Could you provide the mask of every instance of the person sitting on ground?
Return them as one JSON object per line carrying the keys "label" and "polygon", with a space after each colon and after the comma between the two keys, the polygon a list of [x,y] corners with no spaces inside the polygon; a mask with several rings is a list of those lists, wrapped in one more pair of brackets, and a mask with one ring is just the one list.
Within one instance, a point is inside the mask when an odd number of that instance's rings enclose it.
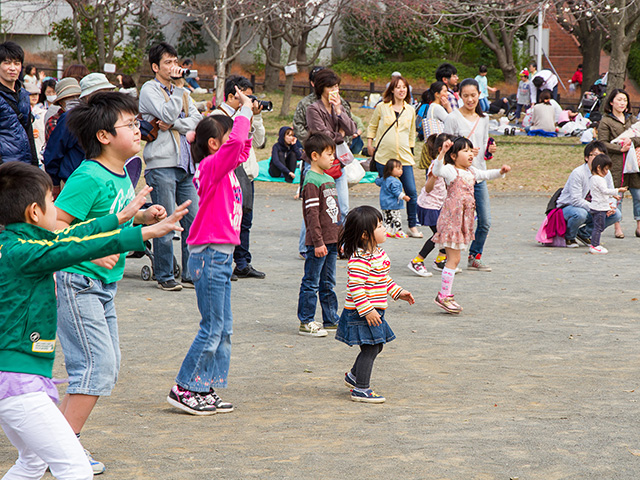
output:
{"label": "person sitting on ground", "polygon": [[[568,248],[575,248],[579,246],[576,239],[580,240],[585,246],[591,246],[591,235],[593,228],[593,220],[591,214],[591,198],[589,194],[590,190],[591,166],[593,159],[600,154],[605,154],[607,150],[605,144],[599,141],[593,141],[584,148],[584,163],[572,171],[556,203],[556,207],[562,209],[566,224],[565,240]],[[622,219],[620,209],[613,209],[608,212],[604,225],[605,229]],[[610,171],[604,177],[608,188],[615,188]]]}
{"label": "person sitting on ground", "polygon": [[[197,76],[195,77],[189,77],[185,78],[185,83],[186,81],[185,88],[187,89],[192,93],[196,93],[198,94],[203,93],[207,93],[207,90],[201,87],[198,82],[201,79]],[[182,68],[192,70],[194,66],[193,61],[187,58],[187,59],[183,60],[182,64]]]}
{"label": "person sitting on ground", "polygon": [[302,158],[302,150],[295,135],[292,127],[288,126],[284,126],[280,128],[278,140],[273,146],[269,168],[269,176],[276,178],[284,178],[287,183],[292,183],[295,177],[295,171],[298,163]]}
{"label": "person sitting on ground", "polygon": [[533,108],[532,124],[528,132],[528,135],[533,136],[537,135],[548,136],[556,136],[555,115],[553,105],[551,105],[551,93],[549,90],[545,90],[540,94],[539,103],[535,104]]}

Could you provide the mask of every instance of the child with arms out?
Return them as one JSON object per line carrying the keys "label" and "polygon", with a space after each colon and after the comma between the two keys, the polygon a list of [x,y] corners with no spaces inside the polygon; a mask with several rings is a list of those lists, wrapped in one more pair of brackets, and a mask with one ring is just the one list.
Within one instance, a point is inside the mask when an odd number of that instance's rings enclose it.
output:
{"label": "child with arms out", "polygon": [[462,307],[455,302],[452,292],[452,287],[454,276],[460,260],[461,251],[466,249],[474,238],[474,222],[475,210],[474,183],[498,178],[510,171],[510,166],[504,165],[499,169],[483,170],[473,167],[472,163],[475,155],[473,145],[470,140],[464,137],[459,137],[453,142],[446,140],[438,157],[434,162],[432,173],[436,176],[444,178],[447,185],[447,195],[437,222],[437,232],[432,239],[436,246],[445,248],[447,260],[442,273],[442,280],[441,289],[435,299],[435,303],[449,313],[458,314],[462,311]]}
{"label": "child with arms out", "polygon": [[389,159],[384,167],[383,176],[376,179],[375,182],[380,188],[380,205],[383,213],[384,221],[388,237],[405,238],[409,236],[402,231],[401,216],[401,210],[404,206],[404,202],[408,202],[411,198],[404,193],[402,184],[399,178],[403,175],[402,163],[396,159]]}
{"label": "child with arms out", "polygon": [[351,211],[347,217],[339,240],[339,244],[348,260],[348,288],[344,309],[339,321],[336,339],[350,346],[360,345],[360,352],[351,370],[345,374],[345,383],[351,389],[351,400],[368,403],[383,403],[386,398],[375,393],[370,387],[370,378],[375,358],[382,350],[385,343],[395,339],[395,335],[385,319],[387,304],[387,295],[391,295],[394,300],[401,299],[413,305],[414,299],[411,293],[397,285],[389,276],[390,262],[385,252],[378,246],[386,240],[386,233],[380,212],[371,206],[361,206]]}
{"label": "child with arms out", "polygon": [[[417,204],[417,209],[418,219],[421,225],[430,227],[434,234],[426,241],[418,254],[408,265],[408,269],[420,276],[425,277],[432,276],[432,273],[427,270],[424,264],[424,260],[429,253],[436,247],[433,241],[433,237],[437,231],[437,222],[443,202],[446,197],[446,187],[444,179],[440,177],[436,177],[432,172],[433,166],[433,161],[427,169],[427,180],[418,197]],[[429,151],[429,155],[431,159],[435,159],[440,152],[445,141],[454,137],[452,135],[441,133],[428,136],[425,146]],[[443,269],[446,261],[446,251],[442,247],[434,260],[433,268],[440,271]],[[462,272],[458,267],[456,273]]]}
{"label": "child with arms out", "polygon": [[[339,232],[338,224],[340,216],[334,179],[324,172],[333,165],[335,150],[335,143],[328,135],[317,133],[311,135],[305,142],[304,146],[307,157],[310,161],[311,167],[305,177],[301,195],[303,202],[303,216],[306,228],[304,273],[301,283],[298,302],[298,318],[300,322],[298,333],[305,336],[324,337],[328,335],[327,329],[336,330],[338,320],[338,306],[337,297],[334,290],[336,283],[335,277],[337,257],[337,244]],[[323,321],[322,325],[314,320],[318,296],[320,299]]]}
{"label": "child with arms out", "polygon": [[611,159],[606,154],[599,154],[593,160],[591,166],[592,175],[590,179],[591,206],[590,211],[593,223],[593,229],[591,235],[590,253],[595,254],[607,254],[608,250],[604,247],[600,245],[601,234],[605,227],[605,221],[607,216],[615,213],[617,201],[620,199],[619,193],[627,191],[628,187],[612,188],[608,188],[605,178],[612,165]]}
{"label": "child with arms out", "polygon": [[53,185],[49,176],[38,168],[21,162],[10,162],[0,166],[0,224],[5,227],[0,236],[0,325],[0,424],[11,442],[19,451],[18,462],[5,474],[4,479],[40,479],[48,467],[58,480],[80,480],[93,478],[93,469],[72,427],[54,403],[58,401],[58,392],[51,378],[55,353],[57,317],[54,272],[108,254],[115,254],[144,248],[144,241],[181,229],[176,223],[188,212],[184,205],[163,221],[152,226],[120,229],[118,225],[127,224],[145,200],[146,189],[120,211],[71,226],[63,230],[56,230],[57,213],[53,199]]}
{"label": "child with arms out", "polygon": [[173,386],[167,398],[169,404],[191,415],[206,415],[233,412],[233,404],[221,400],[213,388],[226,388],[230,362],[232,325],[233,321],[231,307],[231,281],[234,247],[240,243],[240,230],[242,219],[242,190],[234,170],[249,158],[253,141],[249,137],[252,113],[252,100],[236,87],[236,91],[241,107],[234,119],[224,115],[206,117],[198,123],[194,134],[186,136],[191,142],[192,159],[198,164],[194,179],[199,199],[199,208],[191,227],[187,241],[190,253],[188,266],[194,280],[198,306],[201,316],[199,331],[184,359]]}
{"label": "child with arms out", "polygon": [[[115,305],[117,283],[124,274],[125,255],[111,255],[92,262],[86,261],[63,269],[56,273],[58,300],[58,334],[65,357],[65,363],[69,379],[67,393],[61,405],[61,410],[78,436],[100,396],[109,396],[116,383],[121,360]],[[125,168],[126,161],[140,151],[140,137],[137,101],[130,96],[115,92],[96,92],[68,113],[68,127],[77,138],[87,157],[69,178],[56,201],[57,215],[57,228],[64,229],[85,221],[119,212],[129,204],[135,195],[134,187]],[[165,208],[155,205],[136,215],[136,223],[153,224],[166,216]],[[105,466],[91,457],[94,473],[103,473]],[[145,195],[152,190],[148,187],[142,191]],[[132,219],[124,226],[131,226]]]}

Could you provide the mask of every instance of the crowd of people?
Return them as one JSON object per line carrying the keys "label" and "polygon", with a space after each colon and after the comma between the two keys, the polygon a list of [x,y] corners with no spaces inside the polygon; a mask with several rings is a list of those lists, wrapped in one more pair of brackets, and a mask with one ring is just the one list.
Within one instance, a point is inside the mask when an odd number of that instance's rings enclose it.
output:
{"label": "crowd of people", "polygon": [[[197,334],[185,356],[166,401],[173,406],[194,416],[233,412],[233,404],[222,400],[217,392],[228,385],[232,336],[231,282],[240,278],[266,278],[251,265],[250,236],[254,211],[254,181],[259,172],[254,149],[266,144],[261,104],[253,98],[253,85],[243,76],[231,76],[225,83],[223,102],[204,116],[193,102],[187,82],[174,47],[162,41],[150,49],[148,59],[154,77],[137,90],[129,77],[118,78],[120,90],[101,73],[91,73],[83,65],[71,65],[57,83],[24,64],[24,52],[18,44],[0,43],[0,160],[0,284],[6,293],[0,300],[0,424],[20,456],[4,478],[40,478],[48,467],[58,479],[87,479],[106,470],[80,443],[80,434],[100,397],[110,395],[117,381],[120,361],[115,295],[124,271],[125,252],[145,250],[145,242],[153,242],[153,265],[158,287],[166,292],[194,288],[201,317]],[[270,173],[292,183],[300,161],[302,222],[299,247],[304,263],[297,308],[299,335],[324,338],[333,330],[337,340],[361,350],[344,379],[353,402],[382,403],[386,398],[370,389],[374,359],[395,336],[387,320],[387,296],[414,304],[414,296],[390,279],[390,260],[381,246],[389,238],[424,237],[418,226],[429,227],[433,233],[407,267],[420,277],[432,276],[425,265],[426,256],[438,249],[432,268],[442,272],[435,304],[449,314],[459,315],[464,309],[454,298],[452,287],[467,248],[467,270],[492,272],[482,256],[492,222],[487,181],[503,177],[511,167],[486,168],[498,148],[489,133],[486,68],[459,83],[455,66],[443,62],[425,96],[428,106],[423,113],[425,185],[418,195],[414,172],[418,114],[412,103],[410,83],[398,73],[390,81],[366,131],[340,93],[340,77],[329,68],[315,67],[308,76],[314,91],[297,105],[292,126],[283,126],[272,150]],[[629,96],[622,89],[609,96],[597,138],[584,149],[584,164],[575,169],[553,205],[566,222],[565,245],[574,248],[577,238],[597,254],[606,253],[599,236],[606,226],[616,225],[616,238],[624,236],[619,226],[622,194],[630,189],[640,237],[640,173],[624,173],[625,154],[640,144],[640,138],[620,138],[630,126]],[[369,205],[349,209],[349,191],[344,172],[356,151],[364,147],[379,178],[381,211]],[[58,409],[58,391],[51,378],[57,337],[64,353],[69,385]],[[532,78],[531,101],[541,103],[558,88],[544,70]],[[335,292],[337,257],[347,258],[347,296],[341,314]],[[136,195],[135,167],[144,134],[144,185]],[[173,240],[176,231],[181,233],[181,278],[175,278]],[[323,321],[314,320],[319,298]],[[407,213],[407,231],[402,229],[402,209]]]}

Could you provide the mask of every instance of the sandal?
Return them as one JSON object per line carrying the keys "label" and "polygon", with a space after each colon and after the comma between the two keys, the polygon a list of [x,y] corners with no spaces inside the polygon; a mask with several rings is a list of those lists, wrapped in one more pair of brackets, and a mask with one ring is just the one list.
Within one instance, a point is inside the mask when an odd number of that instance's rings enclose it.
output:
{"label": "sandal", "polygon": [[635,236],[638,237],[640,237],[640,230],[636,230],[635,232]]}
{"label": "sandal", "polygon": [[418,231],[417,233],[411,232],[413,231],[409,229],[406,234],[410,237],[415,238],[422,238],[425,236],[422,234],[423,233]]}
{"label": "sandal", "polygon": [[[625,238],[625,237],[624,233],[620,232],[621,233],[615,233],[615,238],[621,239]],[[636,236],[639,236],[640,236],[640,235],[638,235],[638,231],[636,231]]]}

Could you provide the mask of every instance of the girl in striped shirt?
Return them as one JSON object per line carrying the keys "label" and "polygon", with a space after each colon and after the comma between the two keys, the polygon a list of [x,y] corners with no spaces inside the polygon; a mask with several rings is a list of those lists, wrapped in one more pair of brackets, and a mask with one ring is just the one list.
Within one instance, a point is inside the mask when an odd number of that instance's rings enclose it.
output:
{"label": "girl in striped shirt", "polygon": [[351,389],[351,400],[359,402],[376,403],[383,403],[386,398],[375,393],[370,387],[370,378],[374,360],[383,348],[383,344],[394,339],[395,335],[385,320],[385,311],[387,307],[387,295],[391,295],[395,300],[402,299],[413,305],[414,299],[411,293],[397,285],[389,276],[390,262],[385,252],[377,245],[386,241],[386,231],[381,213],[375,208],[368,206],[361,206],[351,211],[347,217],[338,243],[344,250],[344,256],[349,257],[348,266],[348,291],[344,308],[338,324],[336,339],[351,346],[360,345],[360,352],[351,370],[345,374],[345,383]]}

